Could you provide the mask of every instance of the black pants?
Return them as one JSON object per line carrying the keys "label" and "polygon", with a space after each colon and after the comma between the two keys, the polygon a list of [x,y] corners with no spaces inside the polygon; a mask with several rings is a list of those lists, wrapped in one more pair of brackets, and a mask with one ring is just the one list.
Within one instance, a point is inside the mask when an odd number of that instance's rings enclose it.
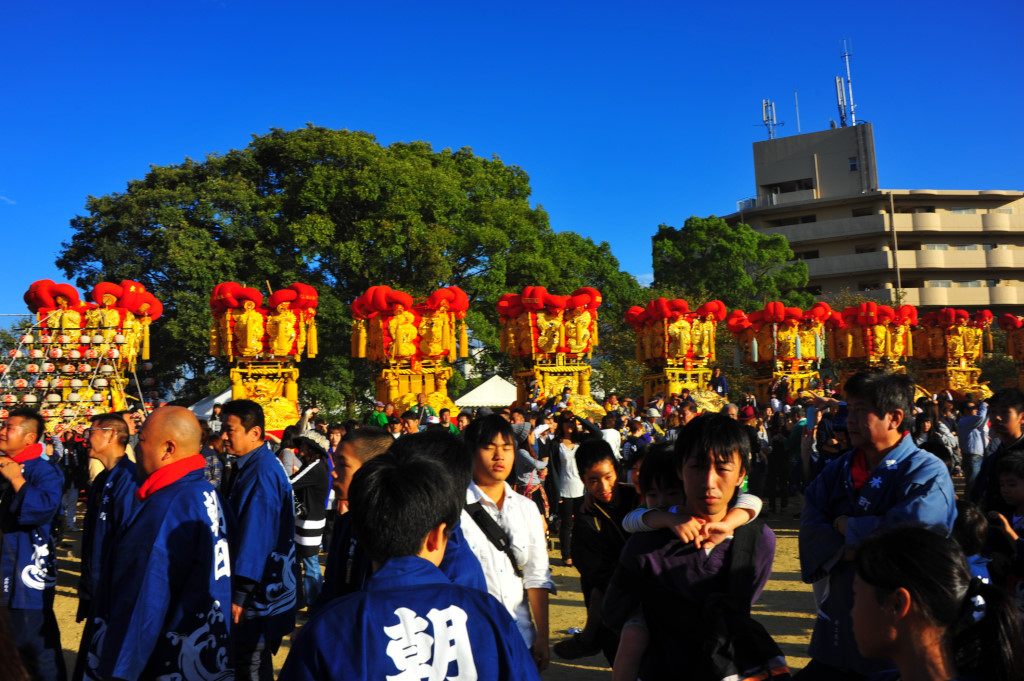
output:
{"label": "black pants", "polygon": [[571,541],[574,517],[578,513],[583,501],[583,496],[580,497],[562,498],[559,507],[559,512],[560,526],[559,530],[560,550],[563,561],[571,557]]}
{"label": "black pants", "polygon": [[790,470],[787,457],[780,460],[769,459],[764,487],[764,497],[770,508],[776,508],[776,499],[781,499],[781,508],[787,508],[789,499],[789,482]]}

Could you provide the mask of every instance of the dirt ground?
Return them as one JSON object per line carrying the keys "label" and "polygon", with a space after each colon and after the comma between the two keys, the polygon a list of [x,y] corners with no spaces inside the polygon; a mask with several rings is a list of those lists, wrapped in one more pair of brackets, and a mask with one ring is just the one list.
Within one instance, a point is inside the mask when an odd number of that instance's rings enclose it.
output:
{"label": "dirt ground", "polygon": [[[814,603],[810,587],[800,580],[797,541],[798,521],[790,517],[799,510],[799,502],[795,497],[796,505],[791,505],[788,513],[763,516],[776,535],[778,540],[772,577],[754,609],[754,615],[774,637],[786,655],[792,670],[801,669],[807,662],[806,651],[814,621]],[[82,632],[82,623],[75,623],[81,532],[68,535],[58,550],[59,575],[55,607],[69,672],[73,668]],[[554,578],[559,592],[550,598],[550,623],[552,644],[569,637],[567,630],[572,627],[583,627],[585,612],[576,569],[562,567],[557,550],[551,553]],[[571,662],[561,661],[552,653],[552,664],[543,676],[550,681],[610,680],[612,674],[602,655]],[[275,659],[275,670],[279,670],[287,655],[291,640],[286,639]]]}

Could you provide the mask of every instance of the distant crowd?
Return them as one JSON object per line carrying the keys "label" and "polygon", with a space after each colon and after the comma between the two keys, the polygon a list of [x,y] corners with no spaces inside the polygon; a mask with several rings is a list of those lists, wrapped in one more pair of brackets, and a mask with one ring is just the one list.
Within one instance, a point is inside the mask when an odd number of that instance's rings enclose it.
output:
{"label": "distant crowd", "polygon": [[[376,402],[362,420],[327,424],[313,408],[282,432],[268,432],[262,408],[247,399],[218,404],[204,421],[182,407],[95,416],[86,430],[48,437],[38,412],[12,410],[0,429],[0,609],[0,679],[274,679],[272,659],[287,635],[293,637],[280,679],[538,679],[554,655],[568,661],[602,654],[617,680],[689,679],[1024,680],[1024,392],[1013,387],[977,402],[950,393],[918,398],[905,374],[861,373],[840,388],[825,379],[814,396],[795,394],[780,380],[766,405],[749,393],[715,413],[702,411],[688,391],[643,400],[609,394],[599,415],[575,409],[568,391],[543,402],[451,412],[432,408],[425,394],[400,415],[392,404]],[[816,618],[806,667],[791,670],[771,632],[750,615],[771,574],[777,539],[770,525],[798,517],[801,578],[812,586]],[[78,619],[85,624],[75,668],[66,670],[54,608],[58,544],[82,531]],[[549,598],[557,591],[548,560],[552,552],[578,572],[586,614],[577,633],[551,644]],[[725,380],[717,370],[709,388],[727,397]],[[85,517],[75,517],[81,494],[85,499]]]}

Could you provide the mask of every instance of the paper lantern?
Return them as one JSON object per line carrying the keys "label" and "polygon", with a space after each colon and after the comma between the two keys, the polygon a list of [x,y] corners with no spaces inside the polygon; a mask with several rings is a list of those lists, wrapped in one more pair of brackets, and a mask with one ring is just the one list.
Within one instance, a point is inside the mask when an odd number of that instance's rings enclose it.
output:
{"label": "paper lantern", "polygon": [[34,336],[31,334],[25,334],[20,337],[21,343],[26,344],[30,344],[34,342]]}
{"label": "paper lantern", "polygon": [[72,403],[81,401],[81,395],[77,392],[72,392],[67,395],[67,401]]}
{"label": "paper lantern", "polygon": [[38,400],[36,395],[32,393],[27,393],[22,397],[22,402],[26,404],[35,404]]}

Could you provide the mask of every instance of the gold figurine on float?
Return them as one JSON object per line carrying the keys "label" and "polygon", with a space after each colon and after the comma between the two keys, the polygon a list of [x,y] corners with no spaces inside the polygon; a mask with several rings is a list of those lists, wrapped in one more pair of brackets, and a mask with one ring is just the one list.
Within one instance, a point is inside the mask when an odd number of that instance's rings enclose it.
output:
{"label": "gold figurine on float", "polygon": [[[987,383],[980,381],[981,370],[979,363],[986,348],[992,350],[991,326],[995,318],[990,310],[979,310],[972,316],[964,309],[944,308],[922,316],[917,329],[913,333],[913,354],[918,363],[916,379],[924,394],[937,394],[948,390],[959,396],[969,396],[973,399],[985,399],[993,394]],[[1008,333],[1007,354],[1010,354],[1010,341]]]}
{"label": "gold figurine on float", "polygon": [[296,283],[272,293],[265,308],[263,294],[257,289],[244,287],[235,282],[223,282],[214,288],[210,301],[213,323],[210,334],[210,353],[216,357],[224,357],[236,364],[230,371],[233,399],[251,399],[264,408],[267,432],[279,434],[287,426],[299,421],[298,394],[299,371],[296,365],[304,354],[311,358],[317,355],[317,334],[315,318],[318,299],[316,290],[307,284]]}
{"label": "gold figurine on float", "polygon": [[541,404],[556,397],[574,413],[599,419],[606,411],[592,399],[590,392],[591,366],[586,362],[599,342],[598,325],[598,310],[602,301],[600,292],[590,287],[579,288],[569,296],[551,295],[543,286],[528,286],[519,294],[503,294],[497,304],[501,329],[501,349],[516,360],[517,403],[521,405],[533,403]]}
{"label": "gold figurine on float", "polygon": [[394,403],[398,414],[416,405],[418,394],[425,394],[429,405],[438,413],[443,407],[455,412],[456,408],[447,394],[447,384],[453,373],[452,365],[458,357],[469,357],[468,334],[465,318],[468,307],[468,298],[464,291],[455,286],[439,289],[418,303],[407,293],[394,290],[387,286],[373,286],[353,302],[352,357],[369,359],[376,367],[376,400]]}
{"label": "gold figurine on float", "polygon": [[701,409],[717,411],[727,402],[707,387],[716,357],[715,353],[717,325],[726,317],[726,307],[720,300],[710,301],[691,313],[687,300],[658,298],[645,307],[633,306],[625,313],[625,320],[633,327],[636,337],[636,359],[650,370],[643,377],[645,400],[649,401],[657,395],[679,394],[685,387]]}

